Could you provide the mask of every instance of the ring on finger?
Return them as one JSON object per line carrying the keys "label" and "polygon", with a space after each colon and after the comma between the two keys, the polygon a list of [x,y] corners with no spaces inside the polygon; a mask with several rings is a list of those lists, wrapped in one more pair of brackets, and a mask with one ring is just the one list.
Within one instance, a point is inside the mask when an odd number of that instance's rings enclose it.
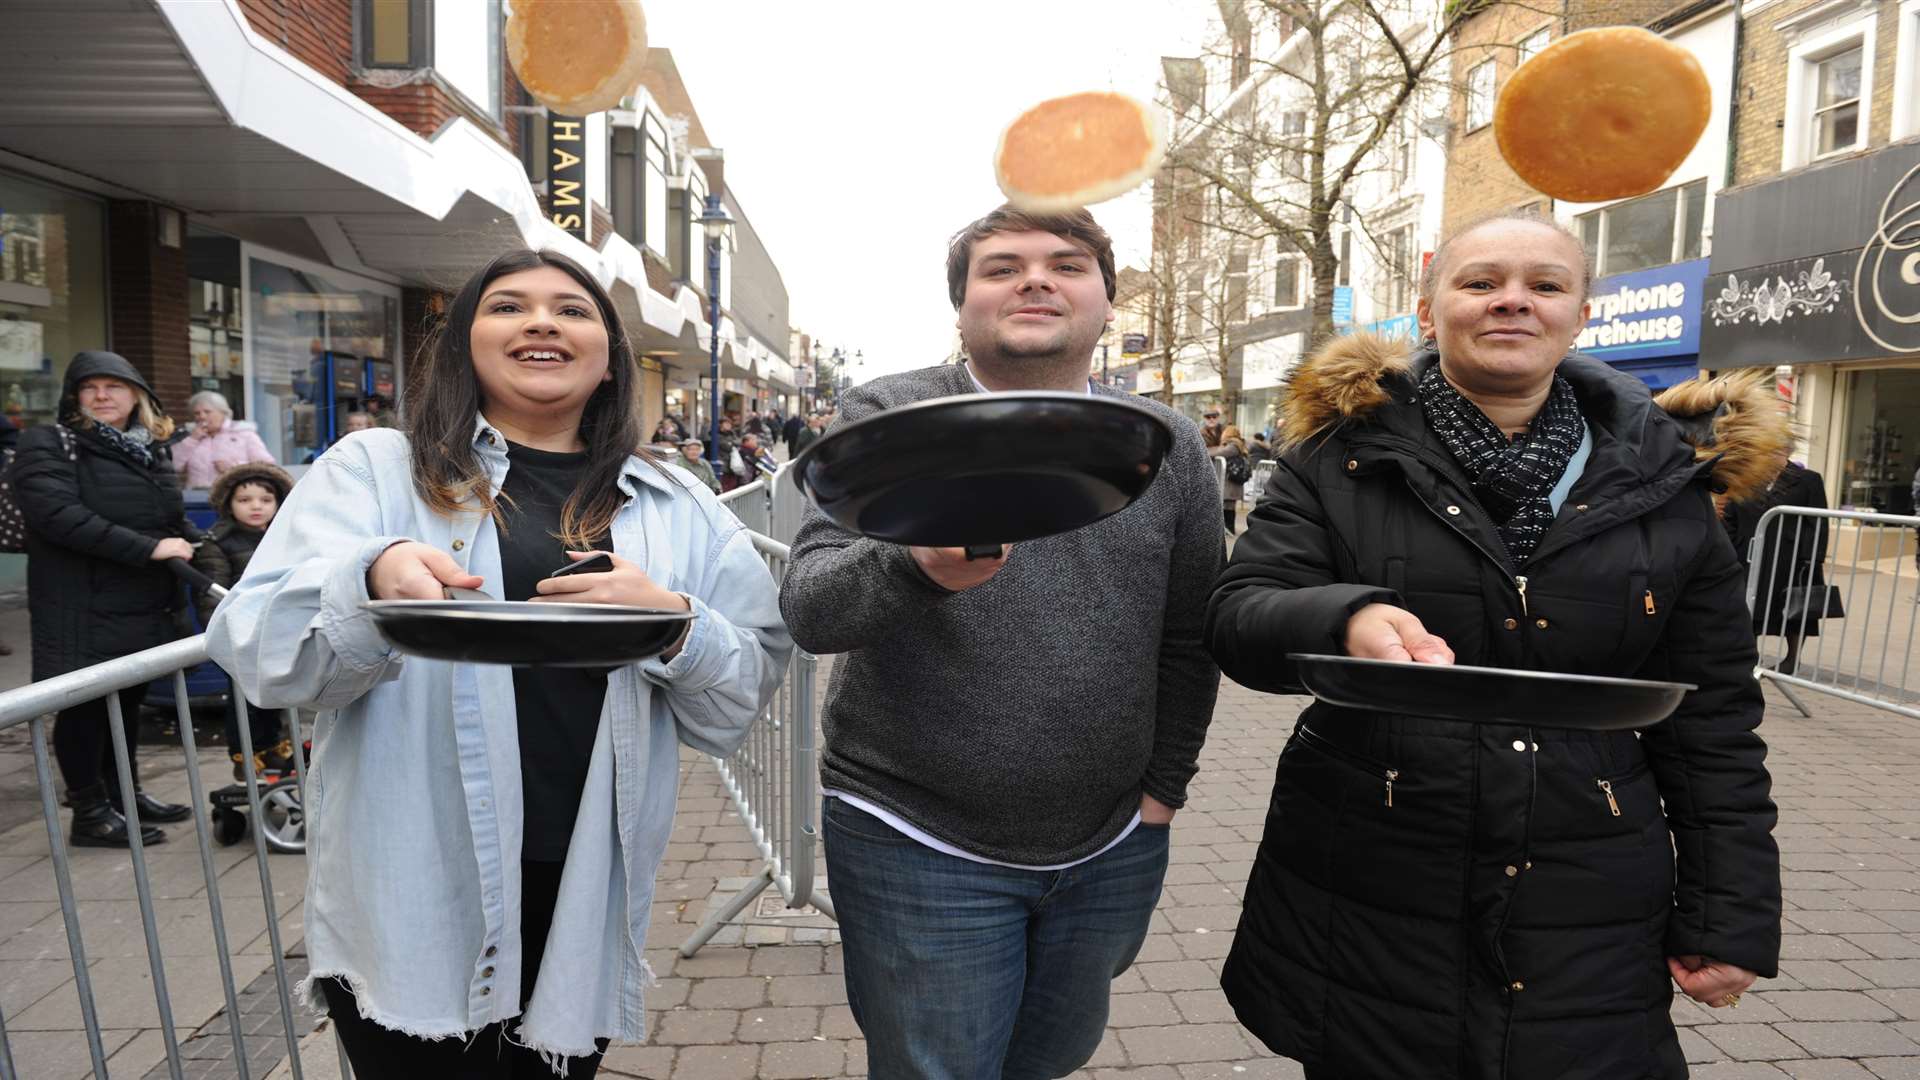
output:
{"label": "ring on finger", "polygon": [[1738,1008],[1742,996],[1739,992],[1731,993],[1724,997],[1721,1003],[1724,1006],[1730,1008]]}

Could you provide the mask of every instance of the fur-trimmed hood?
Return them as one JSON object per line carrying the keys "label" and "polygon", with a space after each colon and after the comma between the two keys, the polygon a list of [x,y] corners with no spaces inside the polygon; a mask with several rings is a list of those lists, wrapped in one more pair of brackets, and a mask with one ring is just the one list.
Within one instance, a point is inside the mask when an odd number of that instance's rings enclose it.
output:
{"label": "fur-trimmed hood", "polygon": [[244,483],[261,483],[275,490],[277,504],[284,505],[294,481],[286,471],[271,463],[253,462],[234,466],[219,475],[209,491],[209,502],[221,519],[230,518],[230,502],[237,487]]}
{"label": "fur-trimmed hood", "polygon": [[[1741,372],[1713,379],[1697,378],[1655,394],[1651,403],[1672,418],[1697,461],[1712,461],[1713,486],[1734,501],[1747,500],[1765,491],[1784,465],[1792,440],[1787,412],[1763,372]],[[1403,340],[1356,332],[1327,342],[1297,366],[1288,378],[1280,408],[1277,448],[1283,451],[1328,435],[1348,422],[1363,419],[1410,392],[1414,357]]]}

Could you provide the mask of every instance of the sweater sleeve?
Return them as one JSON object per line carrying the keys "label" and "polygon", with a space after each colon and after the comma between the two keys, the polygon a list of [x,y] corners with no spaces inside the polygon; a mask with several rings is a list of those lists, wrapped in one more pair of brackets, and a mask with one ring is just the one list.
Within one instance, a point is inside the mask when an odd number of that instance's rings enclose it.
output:
{"label": "sweater sleeve", "polygon": [[158,539],[110,521],[95,512],[82,501],[76,465],[69,458],[61,435],[50,425],[33,428],[21,436],[10,478],[27,527],[43,540],[87,555],[137,567],[148,562],[158,543]]}
{"label": "sweater sleeve", "polygon": [[1667,721],[1646,730],[1642,737],[1663,800],[1676,851],[1677,878],[1666,938],[1669,954],[1702,954],[1773,978],[1780,952],[1782,903],[1779,852],[1771,832],[1778,818],[1765,765],[1766,745],[1757,731],[1765,705],[1753,674],[1757,655],[1744,601],[1744,574],[1722,529],[1706,529],[1706,546],[1676,601],[1661,648],[1640,676],[1697,684]]}
{"label": "sweater sleeve", "polygon": [[[796,645],[820,655],[852,651],[878,642],[914,622],[919,614],[952,594],[922,573],[905,546],[865,538],[841,528],[809,505],[794,541],[780,596],[780,607]],[[836,427],[881,410],[879,403],[857,387],[842,402]]]}
{"label": "sweater sleeve", "polygon": [[[221,586],[229,588],[234,584],[231,562],[224,550],[216,540],[208,539],[197,547],[191,561],[193,567]],[[194,588],[194,599],[203,627],[210,623],[218,602],[207,588]]]}
{"label": "sweater sleeve", "polygon": [[1206,641],[1225,675],[1248,688],[1277,693],[1297,693],[1301,690],[1289,653],[1345,654],[1346,622],[1360,609],[1374,602],[1404,605],[1394,590],[1340,580],[1336,551],[1339,544],[1305,466],[1303,451],[1297,449],[1280,458],[1224,573],[1216,584],[1206,613]]}
{"label": "sweater sleeve", "polygon": [[1157,675],[1157,701],[1154,746],[1143,782],[1144,792],[1169,807],[1182,808],[1213,713],[1221,672],[1204,646],[1204,630],[1208,590],[1224,559],[1224,540],[1217,512],[1218,494],[1203,445],[1193,436],[1179,440],[1172,461],[1184,495],[1167,581]]}

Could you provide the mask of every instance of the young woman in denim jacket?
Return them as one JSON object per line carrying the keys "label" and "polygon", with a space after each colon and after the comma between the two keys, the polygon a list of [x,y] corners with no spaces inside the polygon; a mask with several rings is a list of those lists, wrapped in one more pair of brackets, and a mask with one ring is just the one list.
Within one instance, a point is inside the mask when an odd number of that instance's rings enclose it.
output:
{"label": "young woman in denim jacket", "polygon": [[[359,1077],[593,1075],[607,1042],[643,1039],[644,947],[655,875],[673,823],[680,742],[717,756],[732,752],[781,679],[792,645],[778,613],[776,585],[740,523],[701,485],[646,455],[638,408],[639,368],[609,296],[580,266],[552,252],[515,251],[497,258],[461,289],[416,381],[408,431],[360,431],[334,445],[301,480],[209,629],[209,651],[259,705],[321,709],[306,796],[312,827],[305,921],[311,972],[300,990],[325,1002]],[[362,605],[369,599],[438,598],[444,586],[479,588],[502,599],[612,603],[691,610],[696,617],[681,640],[657,658],[602,672],[402,660],[377,633]],[[546,573],[596,547],[613,553],[613,571],[549,579]]]}

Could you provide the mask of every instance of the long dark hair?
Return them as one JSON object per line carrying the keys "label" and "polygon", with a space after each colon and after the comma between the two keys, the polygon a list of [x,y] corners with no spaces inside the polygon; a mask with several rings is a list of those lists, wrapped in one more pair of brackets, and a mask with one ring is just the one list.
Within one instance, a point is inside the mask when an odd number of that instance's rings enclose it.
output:
{"label": "long dark hair", "polygon": [[477,309],[489,284],[503,276],[543,267],[558,268],[576,281],[597,306],[608,334],[610,380],[601,383],[587,402],[578,428],[588,454],[587,466],[562,508],[558,538],[573,548],[586,549],[607,533],[626,500],[617,480],[630,457],[639,456],[658,469],[659,463],[647,449],[640,425],[639,366],[611,297],[585,269],[557,251],[520,249],[503,253],[474,275],[455,294],[445,319],[425,344],[414,363],[408,424],[412,476],[417,491],[434,511],[448,517],[479,510],[502,524],[499,504],[474,449],[474,417],[481,411],[482,395],[471,352],[471,332]]}

